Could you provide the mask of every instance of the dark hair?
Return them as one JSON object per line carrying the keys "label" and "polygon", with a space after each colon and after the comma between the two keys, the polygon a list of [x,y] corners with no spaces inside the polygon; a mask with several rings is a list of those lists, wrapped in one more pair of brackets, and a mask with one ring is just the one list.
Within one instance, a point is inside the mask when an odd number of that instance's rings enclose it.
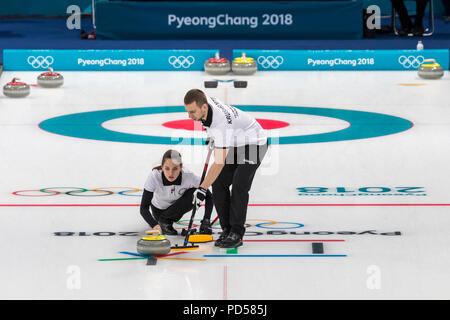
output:
{"label": "dark hair", "polygon": [[178,151],[174,150],[167,150],[163,155],[161,163],[161,165],[155,167],[151,170],[162,170],[162,167],[167,159],[175,160],[177,162],[181,165],[182,163],[181,155]]}
{"label": "dark hair", "polygon": [[190,89],[186,94],[184,98],[184,104],[187,105],[193,103],[191,102],[196,102],[197,105],[201,107],[203,104],[207,104],[207,100],[206,96],[204,92],[198,89]]}

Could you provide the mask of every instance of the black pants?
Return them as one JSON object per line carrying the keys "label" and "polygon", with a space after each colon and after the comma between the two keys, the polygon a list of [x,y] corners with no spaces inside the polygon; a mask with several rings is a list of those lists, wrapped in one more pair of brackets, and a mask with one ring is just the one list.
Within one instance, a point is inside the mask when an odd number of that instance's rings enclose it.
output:
{"label": "black pants", "polygon": [[[192,211],[193,207],[193,194],[196,188],[191,188],[186,190],[182,196],[174,203],[166,209],[162,209],[158,208],[151,204],[151,208],[153,215],[158,222],[169,223],[177,222],[182,218],[185,213]],[[205,212],[204,219],[210,219],[213,207],[212,194],[208,189],[205,201]]]}
{"label": "black pants", "polygon": [[443,2],[445,10],[445,14],[443,15],[448,16],[450,16],[450,0],[445,0],[441,1]]}
{"label": "black pants", "polygon": [[[249,193],[256,171],[260,165],[267,151],[268,145],[261,146],[248,146],[230,149],[227,156],[226,163],[217,179],[212,186],[214,204],[219,217],[222,230],[236,233],[242,236],[245,234],[245,224],[249,199]],[[232,186],[232,190],[230,193],[230,186]]]}
{"label": "black pants", "polygon": [[[398,14],[403,29],[404,28],[411,29],[413,25],[409,17],[408,12],[403,0],[391,0],[392,5]],[[414,23],[415,26],[422,26],[423,18],[427,4],[428,0],[416,0],[416,15]]]}

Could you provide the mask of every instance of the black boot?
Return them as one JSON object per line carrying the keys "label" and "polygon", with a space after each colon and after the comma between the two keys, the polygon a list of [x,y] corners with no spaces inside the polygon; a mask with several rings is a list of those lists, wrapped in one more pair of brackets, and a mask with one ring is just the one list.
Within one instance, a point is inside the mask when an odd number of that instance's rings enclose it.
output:
{"label": "black boot", "polygon": [[172,223],[164,222],[160,221],[159,224],[161,226],[162,232],[165,235],[178,235],[178,233],[173,227]]}
{"label": "black boot", "polygon": [[241,246],[242,246],[243,242],[242,241],[242,236],[239,235],[239,234],[232,232],[230,232],[230,233],[226,239],[221,243],[220,247],[223,248],[235,248]]}
{"label": "black boot", "polygon": [[400,29],[397,31],[398,35],[404,37],[402,36],[407,36],[412,32],[411,29],[412,28],[404,28]]}
{"label": "black boot", "polygon": [[423,26],[421,25],[415,25],[412,30],[413,35],[416,37],[422,37],[424,32]]}
{"label": "black boot", "polygon": [[217,240],[216,240],[214,245],[217,247],[221,247],[221,246],[223,242],[228,236],[230,232],[229,230],[223,230],[221,234]]}
{"label": "black boot", "polygon": [[212,228],[211,224],[210,219],[203,219],[201,222],[201,224],[199,230],[199,234],[204,234],[211,235],[212,233]]}

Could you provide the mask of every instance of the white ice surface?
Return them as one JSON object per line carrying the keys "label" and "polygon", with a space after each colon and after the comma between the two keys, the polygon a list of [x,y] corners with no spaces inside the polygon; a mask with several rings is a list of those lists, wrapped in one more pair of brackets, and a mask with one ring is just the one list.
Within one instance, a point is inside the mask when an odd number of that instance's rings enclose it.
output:
{"label": "white ice surface", "polygon": [[[346,255],[346,257],[226,258],[203,257],[208,254],[226,254],[226,250],[215,248],[211,243],[201,245],[201,249],[174,257],[207,260],[199,261],[160,259],[155,266],[146,266],[146,260],[97,261],[104,258],[128,258],[121,251],[136,252],[136,242],[147,227],[139,215],[140,192],[131,192],[129,196],[119,195],[119,191],[141,189],[151,168],[159,163],[162,153],[173,146],[96,141],[55,135],[40,129],[38,123],[53,117],[73,113],[120,108],[182,105],[185,92],[194,87],[202,88],[203,81],[211,78],[199,72],[63,72],[66,84],[60,89],[32,88],[29,98],[10,99],[0,95],[0,240],[2,252],[0,267],[0,298],[61,299],[94,299],[98,298],[145,299],[449,299],[450,236],[446,227],[450,225],[448,188],[450,155],[450,101],[448,72],[437,81],[419,79],[415,72],[381,72],[260,72],[252,77],[239,77],[250,81],[247,89],[234,89],[231,84],[221,83],[217,89],[204,89],[207,93],[234,105],[270,105],[315,107],[357,110],[389,114],[410,120],[415,125],[409,130],[388,136],[350,141],[273,146],[256,176],[251,190],[246,239],[340,239],[344,242],[324,242],[325,255]],[[346,121],[323,117],[255,112],[254,117],[290,122],[290,126],[279,130],[279,136],[311,134],[338,130],[347,127]],[[188,131],[167,129],[159,124],[168,121],[186,119],[188,115],[177,113],[165,115],[149,115],[112,120],[103,125],[108,129],[136,134],[191,135]],[[311,242],[263,243],[247,242],[237,254],[311,254]],[[203,147],[179,146],[187,168],[201,173],[206,152]],[[37,197],[13,195],[18,190],[38,190],[44,188],[59,191],[105,189],[115,191],[114,195],[94,197],[102,192],[89,191],[80,196],[61,194],[52,196],[36,191],[18,193]],[[387,194],[367,195],[335,195],[337,186],[352,191],[367,187],[384,187],[393,190]],[[38,72],[5,72],[0,79],[1,86],[16,76],[29,83],[35,83]],[[329,187],[328,196],[300,196],[296,187]],[[421,187],[427,196],[406,196],[394,191],[401,187]],[[56,236],[54,232],[74,232],[73,236]],[[182,237],[170,237],[172,243],[182,244]],[[112,206],[78,206],[82,204],[104,204]],[[110,232],[115,235],[94,235],[99,232]],[[122,237],[119,232],[136,232]],[[424,84],[419,86],[406,86],[401,84]],[[398,230],[402,235],[388,235]],[[292,229],[300,223],[305,227]]]}

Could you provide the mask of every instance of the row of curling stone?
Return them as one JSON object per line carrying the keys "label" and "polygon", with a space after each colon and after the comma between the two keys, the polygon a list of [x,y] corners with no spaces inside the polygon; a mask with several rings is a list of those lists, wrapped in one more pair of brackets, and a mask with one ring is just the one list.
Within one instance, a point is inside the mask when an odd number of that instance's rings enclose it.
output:
{"label": "row of curling stone", "polygon": [[437,63],[435,59],[426,59],[423,64],[419,67],[418,72],[419,77],[426,79],[437,79],[441,78],[444,74],[444,71],[442,67]]}
{"label": "row of curling stone", "polygon": [[257,63],[253,58],[247,57],[244,52],[241,57],[238,57],[233,60],[231,64],[226,58],[219,56],[219,53],[216,53],[215,57],[207,60],[204,65],[205,72],[212,75],[224,75],[231,71],[237,75],[253,75],[257,70]]}
{"label": "row of curling stone", "polygon": [[[5,96],[13,98],[20,98],[27,97],[30,93],[30,85],[24,82],[19,81],[19,78],[15,77],[3,87],[3,92]],[[56,72],[54,72],[52,68],[49,68],[49,72],[45,72],[41,74],[37,77],[37,85],[41,87],[48,88],[56,88],[62,86],[64,82],[64,79],[62,75]]]}

